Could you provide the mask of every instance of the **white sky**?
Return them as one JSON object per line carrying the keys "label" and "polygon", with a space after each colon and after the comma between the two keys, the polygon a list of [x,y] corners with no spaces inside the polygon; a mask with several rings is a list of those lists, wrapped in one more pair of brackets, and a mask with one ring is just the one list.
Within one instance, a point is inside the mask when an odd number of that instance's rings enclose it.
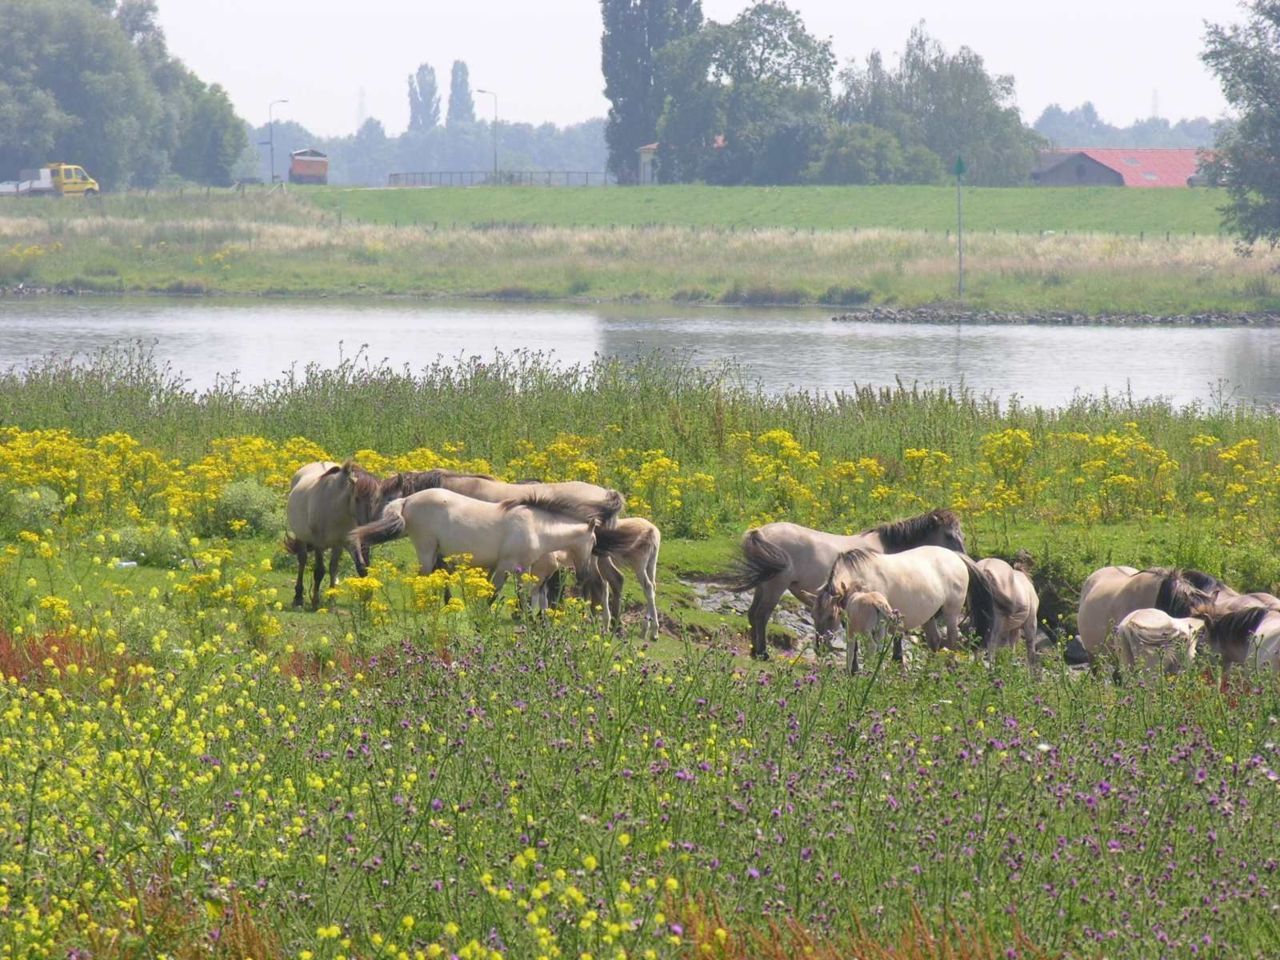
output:
{"label": "white sky", "polygon": [[[287,97],[289,103],[274,108],[277,119],[294,119],[323,136],[354,131],[363,88],[365,115],[379,118],[393,135],[407,125],[406,77],[423,61],[434,65],[441,88],[443,113],[451,61],[462,58],[469,66],[472,87],[496,91],[500,119],[565,124],[605,114],[600,65],[600,16],[598,0],[249,0],[159,0],[159,18],[173,51],[204,79],[225,86],[242,116],[255,124],[266,122],[268,101]],[[908,4],[843,0],[790,0],[813,34],[832,37],[841,67],[852,57],[862,60],[874,47],[894,57],[919,19],[949,51],[966,44],[984,57],[988,71],[1013,74],[1024,121],[1032,123],[1047,104],[1057,102],[1068,109],[1092,99],[1104,120],[1121,126],[1151,114],[1155,96],[1160,115],[1174,120],[1199,115],[1218,116],[1225,108],[1217,82],[1199,62],[1205,22],[1223,23],[1243,19],[1237,0],[1074,0],[1052,4],[1023,0],[921,0]],[[726,22],[748,5],[744,0],[702,0],[705,17]],[[492,98],[476,95],[477,114],[491,116]]]}

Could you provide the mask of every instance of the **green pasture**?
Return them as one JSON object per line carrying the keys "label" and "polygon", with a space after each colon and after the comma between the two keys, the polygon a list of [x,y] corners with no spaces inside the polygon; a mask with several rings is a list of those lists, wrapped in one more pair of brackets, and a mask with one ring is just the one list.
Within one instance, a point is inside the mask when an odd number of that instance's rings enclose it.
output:
{"label": "green pasture", "polygon": [[[356,222],[392,225],[482,226],[508,224],[571,227],[673,226],[722,230],[761,228],[836,230],[876,228],[911,231],[956,232],[956,190],[946,186],[874,186],[716,187],[697,184],[624,188],[503,187],[374,189],[352,188],[304,188],[295,192],[320,209]],[[1049,231],[1161,236],[1165,233],[1216,235],[1221,227],[1218,209],[1226,199],[1220,192],[1206,189],[1036,188],[964,188],[964,217],[966,230],[1031,234]]]}

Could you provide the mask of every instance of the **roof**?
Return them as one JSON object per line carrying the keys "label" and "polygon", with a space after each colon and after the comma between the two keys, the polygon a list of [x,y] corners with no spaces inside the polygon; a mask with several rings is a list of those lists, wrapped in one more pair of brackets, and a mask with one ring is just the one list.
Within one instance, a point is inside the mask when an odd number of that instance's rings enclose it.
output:
{"label": "roof", "polygon": [[1055,150],[1042,157],[1039,172],[1047,171],[1072,158],[1082,155],[1119,173],[1126,187],[1186,187],[1190,179],[1197,174],[1199,165],[1198,148],[1069,148]]}
{"label": "roof", "polygon": [[290,155],[293,157],[312,158],[327,158],[326,154],[314,148],[308,148],[292,151]]}

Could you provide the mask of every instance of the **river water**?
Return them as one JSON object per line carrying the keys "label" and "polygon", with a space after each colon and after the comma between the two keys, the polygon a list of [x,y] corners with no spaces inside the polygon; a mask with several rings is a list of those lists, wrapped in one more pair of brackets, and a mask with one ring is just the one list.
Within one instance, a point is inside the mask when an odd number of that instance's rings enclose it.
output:
{"label": "river water", "polygon": [[330,367],[362,349],[369,360],[418,369],[436,360],[522,349],[545,351],[563,364],[588,361],[598,354],[633,358],[658,351],[677,360],[709,365],[731,359],[767,390],[847,390],[864,385],[962,386],[1004,400],[1015,394],[1025,404],[1060,407],[1080,395],[1122,394],[1139,398],[1164,397],[1177,404],[1234,402],[1264,405],[1280,404],[1280,328],[1226,328],[890,324],[832,322],[830,310],[659,306],[402,302],[42,298],[0,301],[0,368],[23,367],[48,354],[87,354],[104,347],[142,341],[200,390],[233,373],[244,384],[264,382],[311,362]]}

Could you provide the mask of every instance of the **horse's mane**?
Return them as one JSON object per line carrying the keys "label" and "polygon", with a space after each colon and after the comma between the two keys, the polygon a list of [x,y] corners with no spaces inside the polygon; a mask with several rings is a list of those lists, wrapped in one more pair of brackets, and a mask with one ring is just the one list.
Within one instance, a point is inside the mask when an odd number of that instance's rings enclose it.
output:
{"label": "horse's mane", "polygon": [[880,525],[864,532],[878,534],[888,550],[901,550],[917,545],[930,534],[940,529],[960,529],[960,519],[951,509],[939,508],[920,515]]}
{"label": "horse's mane", "polygon": [[446,478],[464,478],[471,479],[496,480],[493,476],[482,474],[457,472],[440,468],[423,471],[409,471],[398,474],[401,493],[407,495],[429,489],[440,488]]}
{"label": "horse's mane", "polygon": [[876,552],[864,549],[855,548],[842,552],[834,562],[823,590],[833,593],[837,592],[837,581],[841,579],[853,580],[862,564],[872,557],[877,556]]}
{"label": "horse's mane", "polygon": [[1270,607],[1258,606],[1219,612],[1212,607],[1202,608],[1196,611],[1195,615],[1203,619],[1206,624],[1205,632],[1210,645],[1221,653],[1227,645],[1236,646],[1247,645],[1249,638],[1256,632],[1262,621],[1269,614],[1275,612]]}
{"label": "horse's mane", "polygon": [[527,497],[512,498],[500,502],[499,506],[505,513],[524,507],[554,515],[558,519],[567,519],[580,522],[584,522],[594,519],[599,520],[606,511],[602,511],[598,505],[586,504],[561,495],[537,493]]}
{"label": "horse's mane", "polygon": [[[1212,599],[1212,594],[1223,585],[1214,578],[1199,571],[1168,568],[1150,568],[1142,572],[1161,577],[1154,607],[1174,617],[1182,618],[1190,615],[1193,609],[1204,606]],[[1211,584],[1214,586],[1201,586],[1201,584]]]}

